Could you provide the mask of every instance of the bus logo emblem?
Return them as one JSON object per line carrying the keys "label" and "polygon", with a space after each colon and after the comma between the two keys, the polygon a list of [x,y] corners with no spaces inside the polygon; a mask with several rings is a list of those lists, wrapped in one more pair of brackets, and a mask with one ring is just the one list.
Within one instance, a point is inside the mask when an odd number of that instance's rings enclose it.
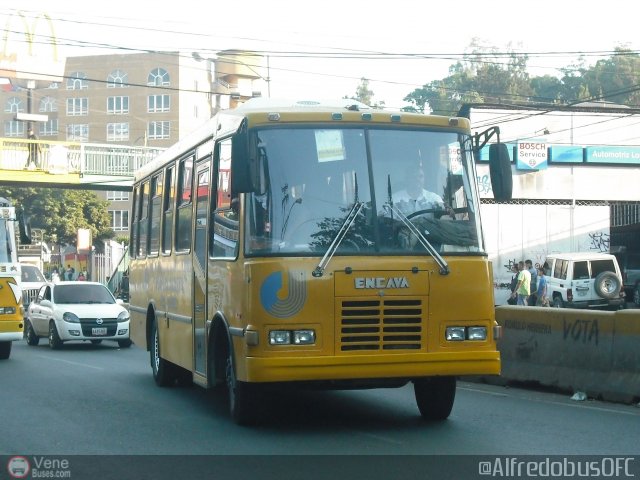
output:
{"label": "bus logo emblem", "polygon": [[301,310],[305,303],[307,294],[306,283],[304,277],[304,272],[298,271],[289,271],[286,277],[287,285],[284,284],[284,272],[278,271],[266,277],[261,286],[260,291],[260,300],[263,307],[268,313],[277,318],[288,318],[294,316]]}

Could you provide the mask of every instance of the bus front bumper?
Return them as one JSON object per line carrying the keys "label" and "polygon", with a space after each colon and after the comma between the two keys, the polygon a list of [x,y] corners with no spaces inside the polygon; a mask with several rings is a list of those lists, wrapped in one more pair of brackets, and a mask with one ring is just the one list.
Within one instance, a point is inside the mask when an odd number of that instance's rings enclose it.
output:
{"label": "bus front bumper", "polygon": [[238,380],[250,382],[284,382],[368,379],[410,379],[434,376],[450,376],[499,375],[501,370],[500,355],[498,351],[476,352],[457,352],[385,355],[321,356],[289,357],[248,357],[245,362],[246,377]]}

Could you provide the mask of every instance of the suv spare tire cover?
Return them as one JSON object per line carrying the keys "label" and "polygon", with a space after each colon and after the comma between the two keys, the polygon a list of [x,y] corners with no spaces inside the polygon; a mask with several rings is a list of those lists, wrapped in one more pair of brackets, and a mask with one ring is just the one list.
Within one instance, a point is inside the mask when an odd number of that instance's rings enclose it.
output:
{"label": "suv spare tire cover", "polygon": [[606,299],[613,299],[619,296],[621,288],[621,281],[615,273],[610,271],[605,271],[597,275],[594,282],[594,286],[596,294],[599,296]]}

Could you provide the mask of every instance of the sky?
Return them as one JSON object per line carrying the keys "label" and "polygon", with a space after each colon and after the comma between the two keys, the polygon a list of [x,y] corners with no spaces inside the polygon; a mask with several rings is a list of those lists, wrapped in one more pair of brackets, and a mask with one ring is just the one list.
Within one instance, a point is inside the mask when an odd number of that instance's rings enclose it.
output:
{"label": "sky", "polygon": [[[197,51],[202,57],[213,57],[219,50],[234,49],[265,52],[268,58],[269,88],[262,94],[277,98],[338,98],[354,95],[362,77],[368,79],[374,102],[384,102],[389,108],[399,108],[407,104],[402,99],[418,87],[448,75],[448,68],[468,52],[473,41],[501,52],[513,51],[529,54],[530,75],[560,75],[558,68],[575,64],[581,52],[589,65],[607,56],[618,46],[640,51],[640,36],[637,32],[634,3],[630,0],[586,1],[539,0],[533,3],[508,0],[434,2],[430,1],[396,0],[387,3],[355,0],[323,0],[317,3],[294,0],[236,0],[232,2],[213,0],[186,0],[163,2],[143,0],[73,1],[30,0],[22,11],[30,30],[36,15],[45,13],[51,17],[61,56],[91,55],[144,50],[182,52],[188,56]],[[21,40],[25,25],[16,14],[17,10],[5,2],[0,8],[3,54],[9,53]],[[33,31],[35,43],[50,34],[42,23]]]}

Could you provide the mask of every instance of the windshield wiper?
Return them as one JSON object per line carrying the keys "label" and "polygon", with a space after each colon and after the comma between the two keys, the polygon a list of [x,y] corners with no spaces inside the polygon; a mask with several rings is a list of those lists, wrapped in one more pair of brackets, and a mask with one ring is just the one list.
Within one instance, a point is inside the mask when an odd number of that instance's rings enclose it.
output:
{"label": "windshield wiper", "polygon": [[327,250],[327,251],[317,266],[311,274],[315,277],[321,277],[329,262],[337,250],[362,209],[364,205],[364,202],[356,201],[345,218],[336,236]]}
{"label": "windshield wiper", "polygon": [[421,244],[435,260],[440,268],[439,273],[442,275],[448,275],[450,272],[447,262],[437,251],[433,245],[428,241],[420,230],[405,216],[403,212],[390,203],[386,203],[383,208],[390,210],[391,214],[395,213],[409,230],[409,231],[415,235]]}

